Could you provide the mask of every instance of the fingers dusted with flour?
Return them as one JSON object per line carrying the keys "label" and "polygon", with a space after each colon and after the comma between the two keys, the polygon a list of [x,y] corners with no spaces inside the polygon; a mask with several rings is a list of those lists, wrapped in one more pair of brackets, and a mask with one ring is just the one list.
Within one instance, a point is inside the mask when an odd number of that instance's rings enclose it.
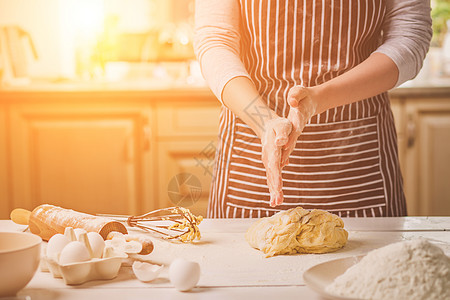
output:
{"label": "fingers dusted with flour", "polygon": [[308,89],[302,86],[298,85],[291,88],[288,93],[287,101],[291,108],[294,107],[298,107],[298,105],[302,99],[306,98],[308,95]]}
{"label": "fingers dusted with flour", "polygon": [[262,144],[262,161],[266,170],[267,182],[270,194],[270,205],[273,207],[277,205],[281,205],[283,201],[281,165],[281,159],[282,147],[284,147],[288,141],[289,135],[292,129],[291,123],[286,118],[277,118],[267,121],[264,127],[265,129],[261,138]]}

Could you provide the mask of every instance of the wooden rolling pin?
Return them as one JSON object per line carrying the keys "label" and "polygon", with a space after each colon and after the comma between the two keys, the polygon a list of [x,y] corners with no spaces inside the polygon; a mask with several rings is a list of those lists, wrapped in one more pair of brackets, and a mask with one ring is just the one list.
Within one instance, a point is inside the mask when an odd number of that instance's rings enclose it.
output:
{"label": "wooden rolling pin", "polygon": [[45,204],[37,207],[31,212],[27,210],[18,208],[13,210],[10,215],[12,221],[18,224],[28,225],[31,232],[38,235],[44,240],[48,241],[52,236],[58,233],[63,234],[66,227],[81,228],[89,232],[98,232],[105,240],[110,232],[116,231],[124,234],[128,234],[126,227],[121,223],[105,217],[100,217],[79,212],[51,205]]}

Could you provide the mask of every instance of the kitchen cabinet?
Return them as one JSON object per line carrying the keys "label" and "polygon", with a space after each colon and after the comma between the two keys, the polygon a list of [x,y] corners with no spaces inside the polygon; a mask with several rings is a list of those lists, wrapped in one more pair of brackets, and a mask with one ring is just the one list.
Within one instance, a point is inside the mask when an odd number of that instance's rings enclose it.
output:
{"label": "kitchen cabinet", "polygon": [[404,146],[405,150],[404,155],[405,172],[404,174],[406,193],[409,203],[409,209],[411,214],[417,213],[423,215],[450,215],[450,118],[450,97],[445,99],[427,98],[419,99],[405,102],[405,129],[407,133]]}
{"label": "kitchen cabinet", "polygon": [[405,129],[403,125],[405,121],[404,120],[404,99],[398,97],[394,97],[390,96],[391,109],[393,113],[396,130],[397,133],[398,149],[400,165],[403,175],[404,173],[404,168],[405,164],[404,159],[405,147]]}
{"label": "kitchen cabinet", "polygon": [[177,205],[189,208],[195,214],[200,214],[206,217],[206,212],[212,175],[212,169],[206,164],[200,165],[200,154],[211,141],[207,139],[199,139],[195,141],[170,141],[158,143],[158,168],[159,172],[158,177],[158,198],[160,207],[167,207]]}
{"label": "kitchen cabinet", "polygon": [[[220,104],[207,89],[202,88],[163,90],[135,90],[107,89],[90,91],[76,88],[72,90],[20,91],[0,91],[0,217],[7,218],[11,209],[18,207],[31,209],[42,203],[49,203],[92,213],[139,214],[160,208],[181,204],[187,206],[196,214],[206,215],[207,201],[210,189],[217,140]],[[409,215],[450,215],[450,157],[450,96],[448,88],[436,93],[435,89],[417,92],[413,89],[396,89],[391,94],[391,104],[397,128],[400,165],[402,170]]]}
{"label": "kitchen cabinet", "polygon": [[187,207],[195,214],[206,215],[210,187],[218,132],[218,126],[219,104],[211,97],[211,101],[199,102],[192,101],[188,102],[177,102],[158,104],[157,108],[158,126],[157,134],[158,154],[158,193],[161,207],[179,205]]}
{"label": "kitchen cabinet", "polygon": [[[152,189],[152,181],[147,174],[152,166],[150,160],[150,138],[149,133],[151,110],[141,103],[87,102],[81,97],[75,101],[59,102],[50,100],[29,102],[16,102],[10,104],[11,156],[12,184],[14,207],[33,208],[45,202],[90,213],[100,212],[133,214],[142,211],[147,193]],[[142,181],[145,175],[147,182]]]}
{"label": "kitchen cabinet", "polygon": [[[172,91],[72,91],[36,91],[0,92],[0,140],[0,163],[6,166],[0,169],[0,196],[7,201],[1,201],[0,216],[6,219],[12,209],[18,207],[30,209],[44,203],[48,203],[89,213],[140,214],[163,207],[183,204],[197,214],[206,215],[207,201],[211,179],[212,165],[210,161],[207,172],[198,161],[210,144],[216,142],[220,106],[209,91],[202,89],[198,92]],[[181,196],[195,193],[194,202],[176,202],[169,186],[171,179],[177,179],[181,173],[189,174],[196,179],[195,191],[181,184]],[[209,153],[211,162],[214,154]]]}
{"label": "kitchen cabinet", "polygon": [[449,183],[450,173],[450,136],[450,92],[448,88],[410,88],[408,89],[397,89],[391,93],[391,104],[395,119],[398,138],[399,157],[404,181],[404,187],[409,215],[424,215],[439,216],[450,215],[450,187]]}

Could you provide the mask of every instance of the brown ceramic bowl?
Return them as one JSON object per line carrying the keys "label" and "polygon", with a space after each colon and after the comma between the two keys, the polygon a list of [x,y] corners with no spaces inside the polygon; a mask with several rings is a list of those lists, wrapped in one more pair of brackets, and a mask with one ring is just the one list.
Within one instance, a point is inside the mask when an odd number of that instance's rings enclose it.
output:
{"label": "brown ceramic bowl", "polygon": [[40,259],[40,250],[42,239],[38,236],[33,234],[20,232],[0,232],[0,297],[8,297],[15,296],[18,291],[19,291],[27,285],[34,275],[38,267]]}

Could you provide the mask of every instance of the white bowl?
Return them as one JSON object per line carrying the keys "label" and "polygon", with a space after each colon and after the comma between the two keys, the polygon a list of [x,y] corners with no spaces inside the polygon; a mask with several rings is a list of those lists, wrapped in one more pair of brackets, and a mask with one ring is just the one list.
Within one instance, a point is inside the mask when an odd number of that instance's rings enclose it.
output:
{"label": "white bowl", "polygon": [[18,291],[19,291],[27,285],[34,275],[39,265],[40,257],[40,247],[42,240],[39,236],[33,234],[18,232],[0,232],[0,297],[6,297],[15,296]]}

